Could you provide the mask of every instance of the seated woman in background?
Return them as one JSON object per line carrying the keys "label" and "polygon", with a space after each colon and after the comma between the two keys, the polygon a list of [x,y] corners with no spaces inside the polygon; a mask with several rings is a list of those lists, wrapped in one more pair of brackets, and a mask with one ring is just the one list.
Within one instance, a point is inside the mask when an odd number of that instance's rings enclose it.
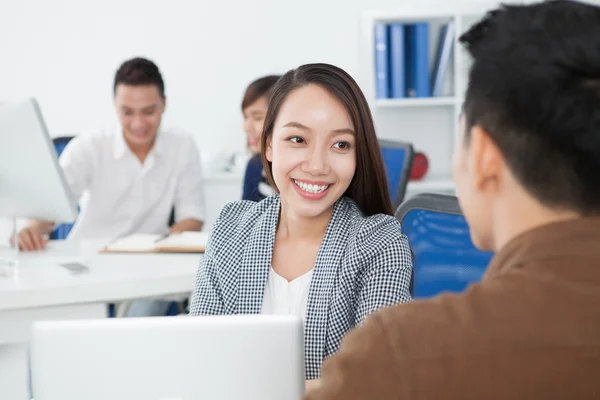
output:
{"label": "seated woman in background", "polygon": [[260,155],[260,138],[268,106],[268,101],[271,89],[281,76],[272,75],[260,78],[251,83],[246,90],[241,105],[244,121],[244,129],[247,135],[247,144],[248,148],[253,154],[252,158],[248,161],[244,179],[242,200],[259,201],[275,193],[274,189],[267,181],[264,172]]}
{"label": "seated woman in background", "polygon": [[190,315],[233,314],[296,314],[305,320],[305,372],[307,380],[319,378],[322,361],[337,351],[344,335],[378,308],[410,300],[409,285],[412,269],[411,253],[408,242],[393,214],[384,166],[371,115],[365,97],[354,80],[343,70],[327,64],[308,64],[286,73],[274,86],[262,138],[261,155],[266,175],[278,194],[259,202],[237,201],[225,206],[216,222],[198,273],[190,310]]}

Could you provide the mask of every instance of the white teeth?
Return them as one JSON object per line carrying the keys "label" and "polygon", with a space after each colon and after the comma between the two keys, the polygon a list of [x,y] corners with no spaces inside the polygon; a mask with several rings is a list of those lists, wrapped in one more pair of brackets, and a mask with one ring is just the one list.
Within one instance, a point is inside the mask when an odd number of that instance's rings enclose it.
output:
{"label": "white teeth", "polygon": [[295,180],[294,179],[294,183],[298,186],[305,191],[312,193],[319,193],[325,191],[329,186],[330,185],[318,186],[320,185],[307,184],[303,182]]}

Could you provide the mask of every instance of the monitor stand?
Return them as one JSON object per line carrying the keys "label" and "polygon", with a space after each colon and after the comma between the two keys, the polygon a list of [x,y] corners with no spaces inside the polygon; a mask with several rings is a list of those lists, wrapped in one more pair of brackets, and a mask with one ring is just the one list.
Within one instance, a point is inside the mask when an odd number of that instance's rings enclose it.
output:
{"label": "monitor stand", "polygon": [[10,236],[8,244],[0,249],[0,277],[13,277],[17,276],[20,261],[19,257],[20,253],[18,235],[17,218],[14,214],[11,218],[11,223]]}

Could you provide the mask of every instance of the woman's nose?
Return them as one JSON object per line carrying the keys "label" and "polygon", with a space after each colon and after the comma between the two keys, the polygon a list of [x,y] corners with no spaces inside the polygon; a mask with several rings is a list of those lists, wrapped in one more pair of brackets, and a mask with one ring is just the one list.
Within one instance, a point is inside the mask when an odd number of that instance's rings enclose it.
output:
{"label": "woman's nose", "polygon": [[305,170],[312,175],[324,175],[329,173],[329,167],[327,157],[327,152],[320,149],[315,148],[307,152],[307,157],[305,161],[306,168]]}

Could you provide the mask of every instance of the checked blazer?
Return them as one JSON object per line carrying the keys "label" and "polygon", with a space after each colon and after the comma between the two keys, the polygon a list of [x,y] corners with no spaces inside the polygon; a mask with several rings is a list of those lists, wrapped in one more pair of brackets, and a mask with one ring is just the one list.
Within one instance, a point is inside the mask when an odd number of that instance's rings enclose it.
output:
{"label": "checked blazer", "polygon": [[[366,217],[351,199],[343,197],[337,201],[317,256],[309,291],[304,333],[305,365],[306,380],[319,378],[322,361],[337,351],[344,336],[349,330],[362,323],[369,314],[382,307],[410,301],[409,287],[412,270],[411,254],[407,238],[401,233],[400,224],[394,217],[382,214]],[[190,315],[250,314],[259,314],[271,264],[272,255],[281,204],[279,195],[274,195],[259,202],[239,201],[226,205],[216,221],[199,268],[190,308]]]}

